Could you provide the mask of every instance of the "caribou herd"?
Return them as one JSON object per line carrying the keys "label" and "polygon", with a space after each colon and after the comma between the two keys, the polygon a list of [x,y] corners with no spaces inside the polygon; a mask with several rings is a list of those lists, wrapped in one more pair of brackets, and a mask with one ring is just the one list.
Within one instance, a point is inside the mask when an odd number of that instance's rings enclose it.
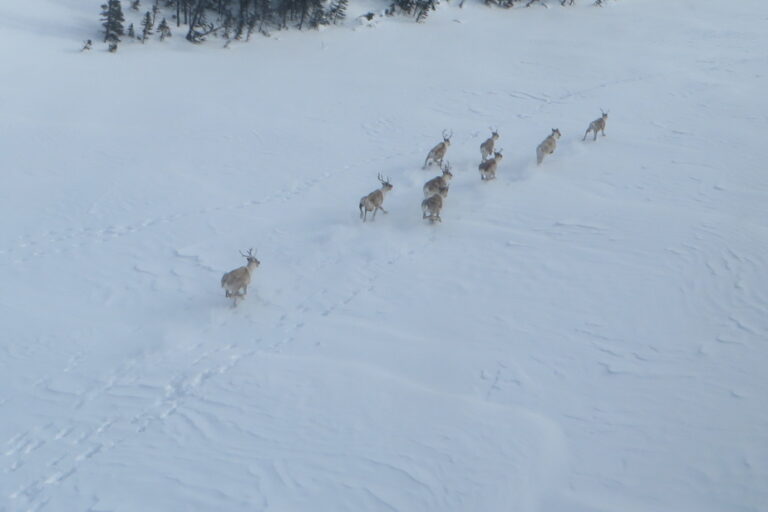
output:
{"label": "caribou herd", "polygon": [[[424,198],[421,203],[422,219],[431,223],[442,222],[440,214],[448,194],[450,182],[453,176],[450,163],[444,159],[451,144],[452,131],[443,130],[442,140],[429,151],[422,167],[425,170],[435,163],[443,173],[427,181],[423,187]],[[235,307],[240,300],[245,298],[252,273],[261,264],[251,248],[247,253],[240,254],[247,259],[246,265],[225,273],[220,282],[227,298],[232,298]],[[495,179],[498,166],[502,159],[502,149],[496,149],[499,133],[497,128],[491,128],[491,136],[480,144],[481,160],[478,168],[482,182]],[[371,212],[370,220],[374,220],[378,211],[389,213],[383,207],[384,198],[393,188],[390,179],[384,177],[379,172],[378,179],[381,186],[360,199],[359,204],[360,218],[366,223]],[[555,128],[536,148],[536,157],[537,165],[541,165],[545,157],[554,153],[561,135],[559,129]],[[601,110],[601,117],[590,122],[582,140],[583,142],[589,133],[593,132],[593,141],[597,139],[598,131],[604,136],[608,113]]]}
{"label": "caribou herd", "polygon": [[[428,153],[421,169],[428,169],[433,163],[441,169],[442,175],[432,178],[423,185],[424,197],[421,204],[422,212],[422,219],[428,220],[432,223],[441,221],[440,213],[448,193],[450,180],[453,176],[450,163],[444,159],[451,144],[452,133],[444,130],[442,134],[442,141],[435,145]],[[500,136],[497,128],[490,128],[492,134],[480,144],[481,160],[478,167],[481,181],[489,181],[495,179],[497,170],[503,157],[501,149],[496,150],[496,144]],[[368,220],[368,212],[373,212],[371,219],[372,221],[378,209],[386,213],[382,206],[386,192],[390,191],[393,187],[389,179],[384,179],[379,173],[379,181],[383,184],[380,188],[361,198],[359,205],[361,218],[364,222]],[[536,157],[537,165],[541,165],[545,157],[554,153],[561,135],[560,129],[554,128],[551,132],[536,148]],[[587,135],[592,131],[594,135],[593,140],[596,140],[599,131],[604,135],[608,114],[601,110],[601,117],[590,122],[582,140],[586,140]]]}

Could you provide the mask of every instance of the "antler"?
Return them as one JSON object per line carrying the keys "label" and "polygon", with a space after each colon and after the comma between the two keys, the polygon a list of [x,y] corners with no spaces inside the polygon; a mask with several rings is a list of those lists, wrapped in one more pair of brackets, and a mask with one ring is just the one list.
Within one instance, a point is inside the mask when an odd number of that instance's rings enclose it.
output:
{"label": "antler", "polygon": [[447,135],[446,136],[447,131],[448,130],[443,130],[442,135],[444,140],[450,140],[453,134],[452,129],[451,132]]}
{"label": "antler", "polygon": [[449,161],[446,160],[441,166],[441,170],[444,172],[449,171],[452,167]]}
{"label": "antler", "polygon": [[249,258],[253,258],[255,257],[254,250],[253,248],[249,248],[247,254],[245,254],[241,251],[239,251],[242,256],[248,259]]}

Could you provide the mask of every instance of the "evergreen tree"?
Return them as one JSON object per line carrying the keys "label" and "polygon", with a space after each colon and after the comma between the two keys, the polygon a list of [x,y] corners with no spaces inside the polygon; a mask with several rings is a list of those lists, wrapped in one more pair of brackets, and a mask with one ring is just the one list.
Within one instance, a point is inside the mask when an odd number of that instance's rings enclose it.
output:
{"label": "evergreen tree", "polygon": [[212,23],[208,23],[206,15],[206,4],[205,0],[191,0],[195,2],[190,12],[189,29],[186,36],[187,40],[194,43],[199,43],[205,41],[205,36],[214,30],[214,26]]}
{"label": "evergreen tree", "polygon": [[423,23],[426,19],[430,11],[435,11],[440,0],[416,0],[416,19],[417,23]]}
{"label": "evergreen tree", "polygon": [[235,24],[235,19],[231,12],[227,10],[227,11],[223,12],[221,16],[223,16],[223,22],[221,26],[223,33],[223,37],[228,40],[231,39],[231,33]]}
{"label": "evergreen tree", "polygon": [[320,6],[315,6],[315,8],[311,11],[308,23],[309,27],[313,29],[318,29],[322,25],[328,25],[330,22],[328,17],[328,13]]}
{"label": "evergreen tree", "polygon": [[163,18],[158,28],[160,39],[162,41],[166,38],[171,36],[171,30],[165,18]]}
{"label": "evergreen tree", "polygon": [[320,24],[328,24],[324,21],[325,15],[323,7],[324,0],[297,0],[296,3],[294,15],[299,17],[298,29],[302,29],[305,23],[309,22],[311,27],[314,21],[314,27]]}
{"label": "evergreen tree", "polygon": [[348,4],[348,0],[334,0],[329,7],[328,13],[329,21],[334,24],[340,23],[346,16],[346,11]]}
{"label": "evergreen tree", "polygon": [[342,21],[346,15],[346,9],[348,5],[348,0],[332,0],[329,4],[327,8],[324,8],[324,1],[316,2],[312,8],[309,24],[310,28],[317,28],[322,25],[336,24]]}
{"label": "evergreen tree", "polygon": [[276,2],[275,8],[275,12],[281,21],[279,24],[279,28],[282,29],[287,26],[287,22],[288,14],[291,9],[290,3],[294,0],[283,0]]}
{"label": "evergreen tree", "polygon": [[155,0],[155,3],[153,4],[152,11],[152,21],[153,27],[156,22],[156,17],[160,10],[159,0]]}
{"label": "evergreen tree", "polygon": [[387,15],[392,15],[398,12],[416,17],[416,21],[420,23],[425,21],[430,11],[435,10],[440,0],[394,0],[393,4],[386,11]]}
{"label": "evergreen tree", "polygon": [[[350,0],[128,0],[102,0],[102,18],[105,31],[105,41],[119,43],[122,35],[124,19],[120,1],[126,1],[130,8],[145,11],[132,26],[127,26],[128,35],[145,41],[156,32],[161,40],[171,36],[170,24],[175,18],[177,25],[185,24],[186,39],[195,43],[203,42],[210,33],[230,39],[250,39],[251,33],[258,32],[268,36],[271,30],[295,27],[302,29],[308,26],[312,28],[339,23],[345,19]],[[419,22],[425,21],[431,11],[435,10],[441,0],[388,0],[389,7],[386,11],[387,15],[398,14],[406,15]],[[543,0],[476,0],[493,6],[509,7]],[[551,0],[566,5],[573,0]],[[589,0],[598,3],[602,0]]]}
{"label": "evergreen tree", "polygon": [[147,39],[153,32],[153,25],[151,12],[147,11],[144,16],[142,23],[142,43],[144,43]]}
{"label": "evergreen tree", "polygon": [[270,0],[255,0],[255,12],[249,24],[248,39],[255,28],[258,21],[258,32],[268,36],[268,33],[264,26],[266,24],[272,23],[275,15],[275,11],[272,6]]}
{"label": "evergreen tree", "polygon": [[115,44],[121,41],[119,36],[124,35],[123,21],[125,21],[120,0],[108,0],[108,3],[102,5],[102,20],[105,22],[102,24],[105,29],[105,42],[110,42]]}

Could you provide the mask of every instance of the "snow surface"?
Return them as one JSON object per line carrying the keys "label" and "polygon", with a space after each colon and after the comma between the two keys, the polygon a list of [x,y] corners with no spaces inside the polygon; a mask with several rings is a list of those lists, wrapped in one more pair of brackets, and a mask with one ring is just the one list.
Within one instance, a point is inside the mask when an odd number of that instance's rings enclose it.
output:
{"label": "snow surface", "polygon": [[[91,52],[79,53],[83,39],[99,40],[99,1],[33,0],[0,3],[0,160],[4,179],[0,197],[0,511],[346,511],[739,512],[768,510],[768,171],[768,52],[768,4],[763,0],[620,0],[599,9],[582,0],[573,8],[490,9],[476,3],[442,5],[423,26],[401,18],[376,19],[371,28],[353,19],[372,4],[352,5],[348,24],[318,32],[281,31],[224,49],[221,39],[192,47],[176,29],[171,41],[125,44],[113,55],[99,41]],[[448,154],[455,176],[439,225],[421,221],[421,184],[438,172],[419,168],[444,128],[455,133]],[[261,262],[246,300],[232,309],[219,286],[220,275],[244,263],[238,251],[256,247]],[[489,125],[499,128],[504,156],[495,181],[480,182],[477,166]],[[376,188],[379,171],[396,186],[374,222],[359,222],[357,200]],[[556,126],[563,134],[556,151],[537,168],[534,148]],[[610,111],[605,138],[580,140],[601,107]]]}

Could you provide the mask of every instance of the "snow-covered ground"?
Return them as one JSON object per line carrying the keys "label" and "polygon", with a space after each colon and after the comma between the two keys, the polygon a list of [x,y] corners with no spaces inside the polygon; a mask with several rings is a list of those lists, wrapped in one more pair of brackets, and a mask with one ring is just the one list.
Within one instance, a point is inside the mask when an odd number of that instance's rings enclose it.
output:
{"label": "snow-covered ground", "polygon": [[[582,0],[573,8],[490,9],[476,3],[442,5],[423,26],[402,18],[382,19],[369,28],[353,20],[367,5],[351,5],[349,23],[320,32],[278,32],[224,49],[220,40],[192,47],[177,32],[171,41],[125,44],[113,55],[99,42],[91,52],[78,52],[84,38],[99,40],[99,1],[31,0],[0,3],[0,284],[0,511],[114,511],[755,512],[768,508],[768,144],[768,6],[764,0],[612,0],[601,10]],[[448,155],[455,175],[439,225],[421,221],[422,183],[438,172],[420,165],[445,128],[454,132]],[[232,309],[219,286],[221,275],[245,262],[238,252],[252,246],[261,260],[246,301]],[[504,157],[496,181],[480,182],[477,166],[489,125],[499,128]],[[377,187],[380,172],[395,184],[375,222],[361,223],[357,200]],[[564,133],[556,152],[537,168],[534,148],[555,127]],[[605,137],[581,142],[585,128],[603,109],[610,110]]]}

